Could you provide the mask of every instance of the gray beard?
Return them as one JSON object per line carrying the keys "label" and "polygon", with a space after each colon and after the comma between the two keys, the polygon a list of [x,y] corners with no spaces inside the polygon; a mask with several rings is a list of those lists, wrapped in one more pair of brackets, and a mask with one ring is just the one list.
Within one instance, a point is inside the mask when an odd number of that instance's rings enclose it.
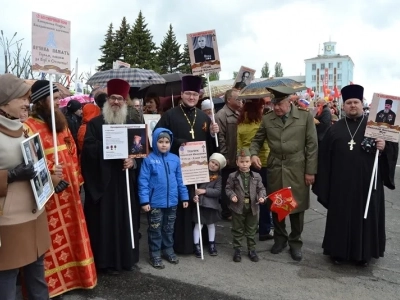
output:
{"label": "gray beard", "polygon": [[384,109],[384,113],[389,113],[389,109]]}
{"label": "gray beard", "polygon": [[127,109],[127,105],[125,104],[117,111],[115,112],[113,111],[109,102],[105,102],[102,113],[106,124],[125,124],[126,122],[128,112]]}

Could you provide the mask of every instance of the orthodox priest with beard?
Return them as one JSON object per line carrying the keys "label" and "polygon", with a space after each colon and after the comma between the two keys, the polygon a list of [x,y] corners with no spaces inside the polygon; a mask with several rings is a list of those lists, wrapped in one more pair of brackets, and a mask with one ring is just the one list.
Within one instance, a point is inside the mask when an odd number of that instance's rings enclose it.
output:
{"label": "orthodox priest with beard", "polygon": [[[99,270],[115,275],[124,270],[131,271],[139,259],[138,220],[139,208],[135,199],[135,160],[129,158],[125,159],[105,160],[103,156],[103,139],[102,128],[104,124],[126,124],[131,122],[128,118],[126,99],[129,93],[129,83],[120,79],[112,79],[107,84],[108,97],[100,116],[94,118],[88,123],[83,146],[81,159],[82,163],[82,171],[85,181],[85,191],[86,195],[84,209],[96,265]],[[130,181],[130,192],[135,249],[132,248],[128,208],[128,202],[125,170],[129,169]]]}
{"label": "orthodox priest with beard", "polygon": [[[363,113],[363,87],[358,85],[348,85],[341,90],[344,103],[343,106],[346,116],[330,127],[326,133],[320,145],[318,161],[318,170],[313,190],[318,197],[318,201],[328,209],[325,232],[323,243],[324,255],[330,255],[334,264],[339,264],[349,261],[361,266],[367,266],[372,258],[384,257],[386,239],[385,230],[385,203],[384,186],[394,190],[394,176],[398,152],[398,144],[380,139],[364,138],[368,118]],[[367,218],[364,220],[364,214],[376,151],[379,151],[377,186],[372,192]]]}
{"label": "orthodox priest with beard", "polygon": [[[182,103],[178,106],[169,110],[163,114],[156,126],[155,129],[161,127],[166,128],[172,131],[174,137],[170,152],[179,156],[179,147],[187,142],[198,141],[206,141],[208,157],[214,152],[215,147],[214,134],[219,132],[218,123],[211,124],[211,120],[206,113],[196,107],[198,101],[202,82],[200,77],[194,76],[184,76],[182,79],[181,93]],[[193,237],[192,209],[197,209],[193,202],[189,201],[189,207],[185,209],[178,205],[174,235],[174,250],[180,254],[192,254],[194,250]],[[194,195],[194,185],[188,186],[189,194],[189,199],[193,199]]]}
{"label": "orthodox priest with beard", "polygon": [[49,289],[50,297],[58,296],[70,290],[81,288],[86,289],[92,289],[97,283],[97,276],[87,230],[79,191],[83,180],[79,170],[77,148],[71,133],[68,128],[67,120],[59,108],[60,95],[56,86],[52,86],[53,91],[55,122],[55,126],[57,137],[57,148],[59,160],[59,166],[55,165],[51,114],[50,83],[46,80],[37,80],[31,88],[32,115],[24,122],[25,135],[31,135],[39,133],[44,149],[47,164],[52,177],[59,172],[60,165],[62,168],[63,181],[54,183],[55,192],[48,201],[46,205],[47,218],[51,237],[51,246],[44,258],[45,274]]}

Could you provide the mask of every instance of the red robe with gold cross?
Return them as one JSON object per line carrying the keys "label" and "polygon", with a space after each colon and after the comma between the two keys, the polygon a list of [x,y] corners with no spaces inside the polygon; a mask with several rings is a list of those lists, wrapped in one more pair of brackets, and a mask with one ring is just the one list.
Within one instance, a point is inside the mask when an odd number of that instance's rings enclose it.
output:
{"label": "red robe with gold cross", "polygon": [[[44,259],[45,269],[45,274],[49,289],[50,297],[53,297],[74,289],[90,289],[96,286],[97,282],[97,277],[93,255],[88,234],[79,191],[83,181],[78,163],[77,152],[76,146],[70,131],[67,129],[62,132],[57,134],[58,154],[59,162],[63,167],[63,179],[70,184],[65,190],[58,194],[54,193],[47,203],[46,208],[49,227],[51,238],[51,246]],[[47,124],[40,119],[29,117],[24,124],[25,135],[30,136],[39,132],[43,145],[49,170],[52,174],[55,165],[53,139],[52,134]]]}

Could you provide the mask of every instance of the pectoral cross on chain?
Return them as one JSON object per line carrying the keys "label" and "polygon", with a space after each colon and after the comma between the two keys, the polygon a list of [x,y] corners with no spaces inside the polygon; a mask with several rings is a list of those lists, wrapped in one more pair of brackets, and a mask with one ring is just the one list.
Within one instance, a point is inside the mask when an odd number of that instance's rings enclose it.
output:
{"label": "pectoral cross on chain", "polygon": [[353,141],[355,140],[351,139],[351,141],[347,143],[351,146],[349,146],[351,151],[352,149],[353,151],[353,145],[354,145],[357,143]]}
{"label": "pectoral cross on chain", "polygon": [[192,137],[192,139],[196,138],[194,136],[194,131],[192,127],[191,130],[188,132],[191,133]]}

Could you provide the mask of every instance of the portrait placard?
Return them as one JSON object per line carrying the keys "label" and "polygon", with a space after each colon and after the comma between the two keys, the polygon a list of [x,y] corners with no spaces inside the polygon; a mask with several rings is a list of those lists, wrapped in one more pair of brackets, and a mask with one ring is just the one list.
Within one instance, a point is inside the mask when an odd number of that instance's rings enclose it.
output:
{"label": "portrait placard", "polygon": [[149,153],[149,145],[147,137],[147,126],[144,124],[118,124],[113,125],[103,125],[102,129],[103,135],[103,157],[105,160],[112,159],[141,158],[147,157]]}
{"label": "portrait placard", "polygon": [[215,30],[208,30],[210,31],[205,31],[187,34],[187,40],[190,58],[191,67],[193,75],[200,75],[208,73],[215,73],[221,71],[221,65],[219,55],[216,35]]}
{"label": "portrait placard", "polygon": [[113,69],[128,68],[130,68],[130,64],[119,60],[117,60],[113,62]]}
{"label": "portrait placard", "polygon": [[205,141],[198,141],[194,142],[189,142],[179,148],[179,155],[181,163],[183,182],[186,185],[197,184],[206,182],[210,182],[209,176],[208,163],[208,159]]}
{"label": "portrait placard", "polygon": [[378,93],[374,93],[371,105],[366,129],[365,134],[366,137],[376,138],[380,138],[392,142],[398,142],[400,133],[400,118],[395,118],[399,112],[400,108],[400,96],[394,96]]}
{"label": "portrait placard", "polygon": [[21,142],[21,145],[23,157],[26,164],[33,163],[36,172],[36,176],[30,181],[37,205],[38,209],[42,209],[54,192],[54,187],[52,182],[50,173],[47,166],[45,154],[43,148],[39,134],[38,133],[31,136],[25,140]]}
{"label": "portrait placard", "polygon": [[150,147],[152,147],[152,134],[154,129],[161,117],[161,115],[159,114],[143,114],[144,119],[147,126],[147,134],[149,142]]}
{"label": "portrait placard", "polygon": [[66,20],[34,12],[32,14],[32,71],[60,74],[71,75],[70,58],[70,38],[71,22]]}
{"label": "portrait placard", "polygon": [[242,89],[251,83],[251,82],[254,78],[254,77],[256,70],[243,66],[241,66],[237,75],[233,86],[238,88]]}

